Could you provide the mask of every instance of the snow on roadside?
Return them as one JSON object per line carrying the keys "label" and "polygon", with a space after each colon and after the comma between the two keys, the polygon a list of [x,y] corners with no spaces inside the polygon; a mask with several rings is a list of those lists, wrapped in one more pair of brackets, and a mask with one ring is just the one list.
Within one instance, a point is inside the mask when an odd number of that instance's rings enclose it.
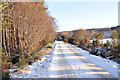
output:
{"label": "snow on roadside", "polygon": [[85,57],[92,62],[96,64],[110,73],[115,77],[118,78],[118,64],[115,62],[108,59],[103,58],[99,56],[94,56],[96,55],[89,54],[89,52],[82,49],[73,45],[66,43],[69,47],[70,45],[70,49],[71,48],[78,52],[83,56]]}
{"label": "snow on roadside", "polygon": [[[52,54],[49,54],[44,56],[40,59],[42,60],[35,61],[32,65],[28,65],[23,68],[24,69],[18,69],[20,68],[16,69],[12,69],[8,70],[10,71],[10,78],[43,78],[47,77],[47,75],[48,71],[47,71],[49,66],[49,62],[50,63],[52,58]],[[55,43],[52,44],[53,49],[51,49],[50,48],[49,53],[53,53],[52,52],[55,46]]]}
{"label": "snow on roadside", "polygon": [[[47,73],[46,75],[47,71],[48,65],[45,64],[49,64],[50,60],[49,59],[50,55],[45,55],[41,60],[40,62],[39,60],[35,62],[31,65],[25,66],[25,68],[23,69],[18,70],[18,72],[12,73],[10,73],[10,77],[11,76],[10,78],[36,78],[39,77],[37,78],[41,77],[41,78],[47,75]],[[47,56],[47,57],[46,58],[46,56]]]}
{"label": "snow on roadside", "polygon": [[[113,42],[113,39],[111,38],[107,38],[105,39],[99,40],[101,44],[102,42],[104,45],[107,41],[112,42]],[[94,41],[92,40],[97,40],[95,39],[94,39],[89,41],[92,43]]]}

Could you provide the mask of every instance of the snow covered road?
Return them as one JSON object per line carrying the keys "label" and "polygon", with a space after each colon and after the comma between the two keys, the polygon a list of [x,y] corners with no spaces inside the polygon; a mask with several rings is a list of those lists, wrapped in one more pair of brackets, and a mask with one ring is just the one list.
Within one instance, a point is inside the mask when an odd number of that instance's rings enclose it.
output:
{"label": "snow covered road", "polygon": [[89,53],[89,52],[75,46],[67,43],[65,43],[61,41],[56,41],[53,45],[52,54],[45,55],[41,60],[35,62],[31,65],[26,66],[24,72],[19,72],[11,73],[11,78],[112,78],[118,78],[118,65],[117,63],[104,58],[99,57],[101,56],[97,56],[90,54]]}
{"label": "snow covered road", "polygon": [[97,65],[98,64],[93,63],[84,56],[83,56],[78,52],[71,48],[70,46],[63,42],[59,41],[56,44],[55,50],[53,54],[53,58],[51,64],[50,62],[50,66],[48,70],[49,74],[48,72],[48,77],[53,78],[117,78],[117,71],[115,74],[116,76],[112,75],[111,73]]}

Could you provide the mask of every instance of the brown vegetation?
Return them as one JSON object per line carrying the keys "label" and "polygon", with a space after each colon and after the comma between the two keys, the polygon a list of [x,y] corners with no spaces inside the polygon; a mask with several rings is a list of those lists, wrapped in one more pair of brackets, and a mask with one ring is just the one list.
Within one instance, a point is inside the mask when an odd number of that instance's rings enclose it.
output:
{"label": "brown vegetation", "polygon": [[[9,2],[1,2],[2,4],[1,8],[2,20],[2,55],[3,63],[10,62],[13,64],[18,63],[16,62],[20,61],[19,64],[22,61],[26,61],[24,58],[28,59],[41,49],[44,46],[48,43],[54,40],[56,32],[55,31],[56,25],[55,20],[53,17],[49,16],[47,9],[49,9],[44,6],[44,2]],[[5,67],[4,69],[6,69]]]}
{"label": "brown vegetation", "polygon": [[74,35],[75,41],[78,43],[76,44],[80,43],[82,45],[86,45],[90,43],[89,41],[92,36],[92,35],[89,31],[83,29],[72,31],[74,32],[73,37]]}

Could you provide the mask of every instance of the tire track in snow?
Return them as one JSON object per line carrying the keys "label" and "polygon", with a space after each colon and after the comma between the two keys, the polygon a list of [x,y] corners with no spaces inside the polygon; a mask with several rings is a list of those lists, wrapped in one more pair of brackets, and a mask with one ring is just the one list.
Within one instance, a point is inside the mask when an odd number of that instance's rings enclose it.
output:
{"label": "tire track in snow", "polygon": [[[110,74],[108,74],[110,75],[100,74],[96,76],[99,76],[97,77],[104,78],[112,78],[114,77]],[[74,52],[73,54],[77,56],[83,56],[81,55],[73,49],[69,47],[69,46],[65,44],[65,46],[69,48],[70,50]],[[101,72],[107,72],[107,71],[101,68],[102,70],[93,70],[95,69],[91,70],[94,72],[92,73],[96,72],[100,73]],[[82,60],[82,62],[87,63],[93,63],[87,59],[81,59],[80,58],[80,62]],[[99,67],[100,69],[100,67],[95,64],[96,65],[90,66],[93,67]],[[77,53],[79,54],[76,54]]]}
{"label": "tire track in snow", "polygon": [[[58,77],[67,78],[73,78],[74,76],[74,78],[76,77],[72,74],[74,73],[71,68],[69,63],[66,58],[64,54],[61,54],[58,56],[63,58],[61,59],[63,60],[59,60],[60,66],[59,64],[60,68],[64,66],[64,69],[71,69],[66,71],[67,70],[63,71],[65,70],[59,70],[59,75],[63,75]],[[60,42],[59,44],[60,52],[62,53],[62,48],[61,50]],[[60,65],[63,64],[65,65]],[[68,74],[69,74],[69,75],[68,76]]]}

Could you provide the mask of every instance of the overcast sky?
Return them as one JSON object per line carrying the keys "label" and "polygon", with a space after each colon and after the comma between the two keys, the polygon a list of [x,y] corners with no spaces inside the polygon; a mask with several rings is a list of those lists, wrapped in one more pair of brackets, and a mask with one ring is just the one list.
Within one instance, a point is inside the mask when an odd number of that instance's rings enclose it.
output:
{"label": "overcast sky", "polygon": [[47,1],[47,4],[49,8],[48,9],[49,13],[50,11],[50,15],[56,18],[58,26],[59,26],[59,31],[69,31],[82,28],[84,29],[97,28],[110,27],[119,25],[118,24],[118,1],[116,0],[106,0],[106,2],[100,1],[102,2],[97,2],[101,0],[93,0],[92,0],[88,2],[86,1],[88,0],[77,0],[71,1],[73,0],[69,1],[66,0],[62,1],[64,0],[58,1],[60,0],[53,1],[55,0],[51,0]]}

